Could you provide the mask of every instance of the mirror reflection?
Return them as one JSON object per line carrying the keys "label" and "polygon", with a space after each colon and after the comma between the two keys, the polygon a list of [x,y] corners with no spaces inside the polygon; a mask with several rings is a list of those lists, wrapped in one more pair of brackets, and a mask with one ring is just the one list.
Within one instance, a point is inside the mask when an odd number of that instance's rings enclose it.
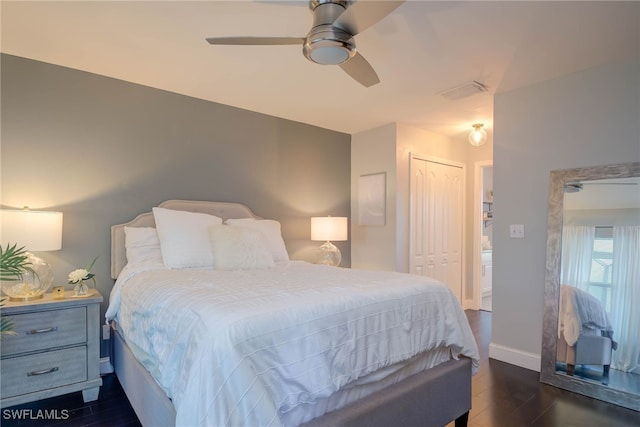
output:
{"label": "mirror reflection", "polygon": [[564,182],[562,241],[560,260],[558,323],[555,369],[557,373],[626,392],[640,394],[640,176],[626,178]]}

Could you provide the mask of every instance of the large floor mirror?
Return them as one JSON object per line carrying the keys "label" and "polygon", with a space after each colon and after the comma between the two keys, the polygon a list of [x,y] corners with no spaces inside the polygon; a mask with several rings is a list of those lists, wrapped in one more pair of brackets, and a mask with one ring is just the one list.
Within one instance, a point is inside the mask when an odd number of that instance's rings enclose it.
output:
{"label": "large floor mirror", "polygon": [[632,409],[640,411],[640,162],[623,164],[552,171],[550,179],[545,296],[541,373],[540,378],[542,382]]}

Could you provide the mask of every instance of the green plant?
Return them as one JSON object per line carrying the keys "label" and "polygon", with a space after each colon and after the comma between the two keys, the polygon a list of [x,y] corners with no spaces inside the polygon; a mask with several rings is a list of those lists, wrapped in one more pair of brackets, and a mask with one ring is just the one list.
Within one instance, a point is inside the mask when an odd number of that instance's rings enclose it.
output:
{"label": "green plant", "polygon": [[[0,341],[2,338],[2,336],[7,335],[16,335],[16,334],[13,329],[15,327],[11,318],[4,317],[0,317]],[[0,306],[1,308],[4,304],[6,298],[0,298]]]}
{"label": "green plant", "polygon": [[16,281],[22,279],[23,275],[28,272],[33,273],[26,249],[23,247],[17,248],[17,244],[10,246],[8,243],[7,246],[4,250],[0,245],[0,281]]}
{"label": "green plant", "polygon": [[[8,243],[5,249],[0,245],[0,281],[16,281],[21,279],[26,272],[34,273],[30,263],[26,249],[23,247],[18,248],[16,244],[10,246]],[[15,335],[13,329],[14,325],[11,319],[5,317],[0,319],[0,339],[5,335]],[[6,298],[0,298],[0,307],[4,305]]]}

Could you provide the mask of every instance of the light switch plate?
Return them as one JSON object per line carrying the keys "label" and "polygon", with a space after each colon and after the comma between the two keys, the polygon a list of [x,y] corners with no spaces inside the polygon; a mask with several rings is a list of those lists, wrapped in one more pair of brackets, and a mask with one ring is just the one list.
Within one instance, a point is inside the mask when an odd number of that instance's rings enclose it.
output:
{"label": "light switch plate", "polygon": [[524,225],[522,224],[513,224],[511,225],[510,226],[510,238],[524,238],[525,236]]}

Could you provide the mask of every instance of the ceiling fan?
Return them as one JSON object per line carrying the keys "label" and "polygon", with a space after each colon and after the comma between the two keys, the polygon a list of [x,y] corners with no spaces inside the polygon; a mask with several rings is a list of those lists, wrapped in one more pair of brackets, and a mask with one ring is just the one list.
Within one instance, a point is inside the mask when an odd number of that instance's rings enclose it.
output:
{"label": "ceiling fan", "polygon": [[308,5],[313,14],[313,25],[306,37],[211,37],[206,39],[211,45],[290,45],[301,44],[303,48],[303,53],[306,58],[316,63],[326,65],[338,65],[352,78],[367,87],[377,84],[380,80],[373,68],[365,58],[357,51],[354,36],[376,23],[400,6],[404,1],[391,1],[311,0]]}
{"label": "ceiling fan", "polygon": [[635,186],[639,185],[638,182],[575,182],[571,183],[564,184],[564,193],[574,193],[579,192],[583,190],[585,185],[588,186]]}

